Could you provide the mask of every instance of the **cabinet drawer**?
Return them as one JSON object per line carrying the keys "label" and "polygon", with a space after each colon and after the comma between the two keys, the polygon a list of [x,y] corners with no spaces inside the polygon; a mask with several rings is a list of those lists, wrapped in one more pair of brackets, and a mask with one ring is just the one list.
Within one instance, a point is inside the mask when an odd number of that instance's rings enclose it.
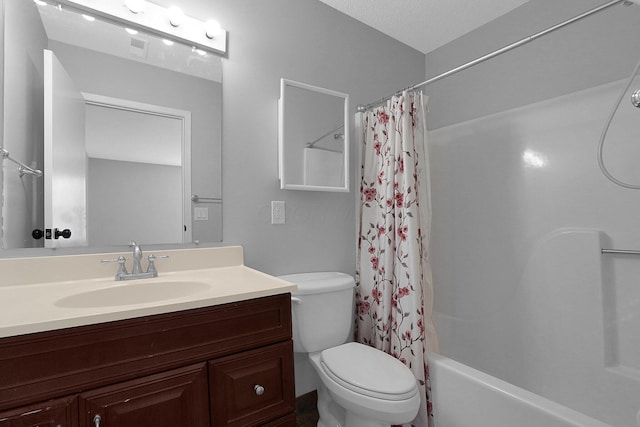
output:
{"label": "cabinet drawer", "polygon": [[210,402],[212,426],[257,426],[293,413],[295,408],[292,342],[288,341],[282,343],[219,359],[209,362],[210,388]]}
{"label": "cabinet drawer", "polygon": [[42,427],[78,427],[77,415],[78,407],[78,401],[76,396],[72,396],[65,398],[52,400],[0,413],[0,427],[29,427],[33,426]]}
{"label": "cabinet drawer", "polygon": [[185,426],[194,427],[209,427],[209,420],[207,375],[205,362],[195,365],[105,387],[80,394],[79,400],[81,425],[92,426],[96,425],[94,417],[99,416],[101,421],[98,425],[113,427],[138,427],[142,426],[169,427]]}

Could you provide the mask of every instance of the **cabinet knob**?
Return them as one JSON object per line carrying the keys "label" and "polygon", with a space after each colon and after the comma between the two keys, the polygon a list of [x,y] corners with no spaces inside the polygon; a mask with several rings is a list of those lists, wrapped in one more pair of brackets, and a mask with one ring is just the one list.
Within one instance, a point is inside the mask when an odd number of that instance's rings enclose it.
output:
{"label": "cabinet knob", "polygon": [[254,392],[255,390],[256,395],[260,396],[264,394],[265,390],[263,386],[259,385],[255,385],[254,388]]}
{"label": "cabinet knob", "polygon": [[100,427],[101,425],[101,419],[100,415],[95,415],[95,418],[94,416],[93,421],[94,427]]}

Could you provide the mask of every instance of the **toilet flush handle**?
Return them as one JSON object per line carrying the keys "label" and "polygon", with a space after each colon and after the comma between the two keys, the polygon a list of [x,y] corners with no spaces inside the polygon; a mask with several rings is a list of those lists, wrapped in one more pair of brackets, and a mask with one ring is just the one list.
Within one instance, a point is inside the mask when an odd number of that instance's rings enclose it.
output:
{"label": "toilet flush handle", "polygon": [[302,302],[302,300],[300,298],[292,296],[291,299],[292,302],[297,304],[301,304]]}

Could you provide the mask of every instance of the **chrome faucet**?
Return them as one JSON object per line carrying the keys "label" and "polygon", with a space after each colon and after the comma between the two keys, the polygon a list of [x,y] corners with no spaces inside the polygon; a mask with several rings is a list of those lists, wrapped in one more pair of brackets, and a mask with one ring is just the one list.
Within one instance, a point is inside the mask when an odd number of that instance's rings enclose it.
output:
{"label": "chrome faucet", "polygon": [[135,241],[131,241],[129,246],[133,248],[133,268],[131,273],[128,272],[125,264],[127,259],[123,256],[118,257],[117,259],[103,260],[100,262],[105,263],[118,262],[119,266],[115,278],[116,281],[139,279],[158,277],[158,273],[155,267],[155,260],[159,258],[170,258],[167,256],[156,256],[152,254],[147,257],[148,261],[147,272],[142,272],[141,261],[143,257],[142,249],[140,247]]}
{"label": "chrome faucet", "polygon": [[142,255],[142,251],[140,247],[135,241],[131,241],[129,246],[134,248],[133,249],[133,269],[131,274],[136,275],[142,274],[141,263]]}

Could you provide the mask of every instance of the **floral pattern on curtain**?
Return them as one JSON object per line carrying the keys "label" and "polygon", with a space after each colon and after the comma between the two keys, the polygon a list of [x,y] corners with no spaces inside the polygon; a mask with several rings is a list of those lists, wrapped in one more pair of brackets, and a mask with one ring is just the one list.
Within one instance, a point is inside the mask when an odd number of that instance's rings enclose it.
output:
{"label": "floral pattern on curtain", "polygon": [[431,318],[432,312],[432,283],[427,251],[430,231],[429,162],[426,142],[425,105],[422,93],[405,92],[400,96],[394,96],[387,104],[362,114],[363,149],[360,191],[361,195],[356,282],[356,340],[379,349],[397,358],[410,368],[416,377],[422,397],[421,409],[411,426],[422,427],[433,425],[430,397],[429,375],[426,351],[437,351],[437,339]]}

